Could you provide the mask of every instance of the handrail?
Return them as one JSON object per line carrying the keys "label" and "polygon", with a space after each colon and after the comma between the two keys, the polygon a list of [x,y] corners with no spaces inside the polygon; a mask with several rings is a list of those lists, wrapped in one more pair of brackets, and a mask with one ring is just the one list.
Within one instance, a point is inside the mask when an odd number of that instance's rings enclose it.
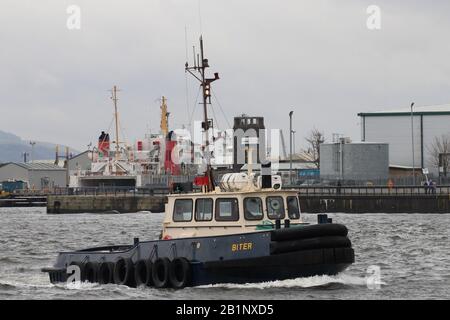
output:
{"label": "handrail", "polygon": [[444,195],[450,195],[450,186],[446,185],[429,187],[421,186],[362,186],[314,186],[308,187],[294,186],[290,187],[286,186],[285,188],[293,189],[297,189],[300,195],[312,196],[321,195],[346,196],[384,196],[425,195],[429,196]]}

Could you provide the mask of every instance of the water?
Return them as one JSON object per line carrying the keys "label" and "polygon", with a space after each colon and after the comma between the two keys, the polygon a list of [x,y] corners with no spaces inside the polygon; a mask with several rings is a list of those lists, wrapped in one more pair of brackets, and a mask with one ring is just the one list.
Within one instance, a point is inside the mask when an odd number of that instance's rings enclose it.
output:
{"label": "water", "polygon": [[[224,284],[191,288],[176,291],[171,289],[133,288],[114,285],[83,284],[79,289],[70,288],[65,285],[51,285],[47,275],[41,272],[40,268],[53,265],[58,251],[71,250],[100,245],[131,244],[135,236],[143,240],[153,239],[158,236],[163,215],[158,213],[139,213],[119,215],[86,214],[64,215],[47,215],[43,208],[0,208],[0,299],[212,299],[419,299],[450,299],[450,215],[424,214],[365,214],[361,215],[339,214],[330,214],[334,221],[348,225],[356,256],[356,262],[344,272],[336,276],[322,276],[264,283],[238,285]],[[381,269],[381,285],[379,289],[369,289],[367,285],[367,268],[374,265]],[[304,215],[307,221],[314,222],[317,215]]]}

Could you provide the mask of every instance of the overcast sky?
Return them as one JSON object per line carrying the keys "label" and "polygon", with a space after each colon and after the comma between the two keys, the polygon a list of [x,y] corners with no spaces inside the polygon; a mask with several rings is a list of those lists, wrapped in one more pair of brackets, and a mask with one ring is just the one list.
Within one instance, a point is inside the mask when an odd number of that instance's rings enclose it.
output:
{"label": "overcast sky", "polygon": [[[332,133],[342,133],[356,140],[361,139],[357,112],[406,107],[413,101],[419,106],[450,103],[450,1],[405,1],[243,0],[114,0],[39,0],[1,0],[0,13],[0,130],[12,132],[26,139],[63,143],[82,150],[111,124],[113,109],[108,90],[114,85],[120,86],[119,107],[123,128],[128,141],[141,137],[150,129],[159,130],[159,97],[164,94],[168,99],[172,128],[188,124],[195,102],[199,84],[189,77],[187,90],[184,69],[186,55],[185,28],[187,32],[189,58],[200,33],[204,34],[206,55],[212,67],[209,72],[219,72],[221,79],[213,84],[213,89],[230,123],[233,117],[242,113],[265,117],[268,128],[284,128],[287,137],[290,110],[294,110],[294,126],[298,146],[313,127],[323,130],[330,140]],[[78,5],[81,10],[81,30],[69,30],[66,25],[68,5]],[[377,5],[381,10],[381,30],[369,30],[366,25],[368,5]],[[217,103],[213,107],[220,129],[228,126]],[[192,118],[200,120],[201,114],[198,106]]]}

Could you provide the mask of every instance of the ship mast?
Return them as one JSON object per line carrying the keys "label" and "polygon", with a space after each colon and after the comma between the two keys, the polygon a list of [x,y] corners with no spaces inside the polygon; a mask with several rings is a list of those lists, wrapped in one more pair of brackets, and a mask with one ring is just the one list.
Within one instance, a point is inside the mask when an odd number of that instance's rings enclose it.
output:
{"label": "ship mast", "polygon": [[114,115],[115,119],[115,157],[116,161],[119,157],[119,135],[118,116],[117,100],[118,101],[117,95],[117,91],[119,91],[116,86],[114,86],[111,92],[112,92],[112,96],[111,99],[113,100],[114,104],[115,111]]}
{"label": "ship mast", "polygon": [[207,109],[207,105],[211,103],[211,91],[210,84],[214,81],[219,79],[218,73],[214,73],[214,78],[206,78],[205,74],[205,70],[209,67],[208,60],[204,57],[204,53],[203,42],[202,36],[200,36],[200,57],[198,54],[196,62],[195,47],[194,50],[194,65],[190,67],[187,61],[185,67],[185,71],[188,72],[200,82],[203,90],[203,111],[204,115],[203,119],[202,126],[204,133],[204,147],[203,152],[206,164],[205,178],[207,178],[207,191],[212,191],[214,188],[214,181],[212,172],[211,168],[210,157],[208,133],[210,128],[212,128],[212,120],[208,119]]}
{"label": "ship mast", "polygon": [[161,111],[161,120],[160,127],[162,134],[166,137],[168,133],[168,118],[169,114],[167,110],[166,98],[163,96],[162,95]]}

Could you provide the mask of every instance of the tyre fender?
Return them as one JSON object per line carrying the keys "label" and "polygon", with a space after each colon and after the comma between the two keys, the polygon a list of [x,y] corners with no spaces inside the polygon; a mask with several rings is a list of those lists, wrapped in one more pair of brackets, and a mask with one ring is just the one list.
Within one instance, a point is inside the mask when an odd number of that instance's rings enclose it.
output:
{"label": "tyre fender", "polygon": [[190,285],[192,278],[192,270],[191,266],[189,262],[186,258],[176,258],[170,263],[169,274],[169,279],[172,287],[176,289],[180,289]]}
{"label": "tyre fender", "polygon": [[169,286],[170,285],[169,274],[170,264],[170,260],[167,258],[159,258],[154,261],[151,274],[152,274],[152,279],[153,283],[156,288],[165,288]]}

